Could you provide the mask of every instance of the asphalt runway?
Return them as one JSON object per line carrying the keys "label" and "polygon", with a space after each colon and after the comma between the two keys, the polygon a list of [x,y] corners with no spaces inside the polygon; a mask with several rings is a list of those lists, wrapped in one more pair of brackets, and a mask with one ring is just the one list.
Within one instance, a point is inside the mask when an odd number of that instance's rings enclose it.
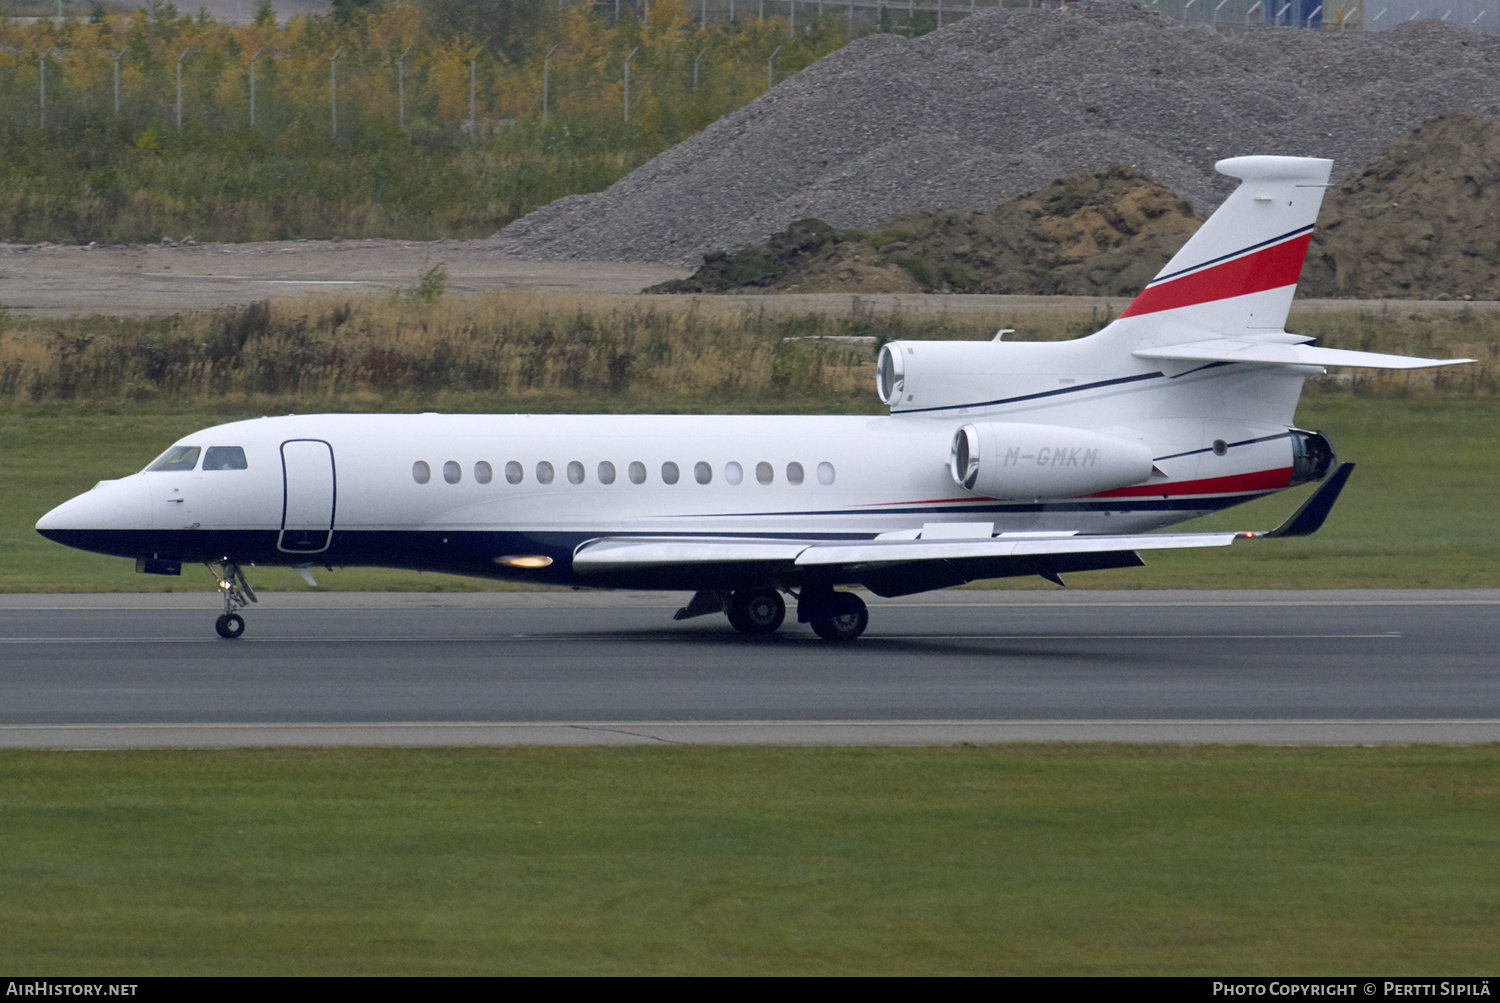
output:
{"label": "asphalt runway", "polygon": [[227,642],[213,635],[214,595],[102,596],[0,596],[0,745],[71,748],[144,746],[522,744],[621,744],[651,742],[892,744],[1030,740],[1316,743],[1500,742],[1500,590],[1440,592],[946,592],[889,601],[872,599],[870,631],[853,646],[830,646],[792,622],[771,638],[742,638],[717,616],[673,623],[669,616],[686,596],[636,593],[272,594],[250,610],[245,637]]}

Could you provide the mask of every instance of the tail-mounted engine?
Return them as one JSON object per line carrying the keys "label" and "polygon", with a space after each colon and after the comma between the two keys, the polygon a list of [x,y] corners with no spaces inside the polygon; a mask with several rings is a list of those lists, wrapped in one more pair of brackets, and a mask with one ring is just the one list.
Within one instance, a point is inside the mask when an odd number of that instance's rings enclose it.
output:
{"label": "tail-mounted engine", "polygon": [[1011,499],[1053,499],[1073,497],[1144,483],[1154,471],[1151,452],[1144,444],[1109,435],[1073,428],[1022,423],[978,422],[960,427],[953,439],[949,469],[957,485],[984,496]]}
{"label": "tail-mounted engine", "polygon": [[877,363],[877,389],[881,399],[894,412],[927,410],[946,407],[981,406],[986,402],[1017,393],[1031,392],[1043,386],[1056,388],[1058,375],[1071,372],[1069,359],[1074,347],[1068,343],[1018,343],[953,341],[893,341],[882,346]]}

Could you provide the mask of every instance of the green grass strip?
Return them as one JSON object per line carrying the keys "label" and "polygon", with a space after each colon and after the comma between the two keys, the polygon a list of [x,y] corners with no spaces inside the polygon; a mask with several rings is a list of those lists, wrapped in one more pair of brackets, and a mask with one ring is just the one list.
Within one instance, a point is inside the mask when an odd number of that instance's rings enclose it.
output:
{"label": "green grass strip", "polygon": [[29,974],[910,973],[1482,974],[1500,967],[1499,747],[1273,748],[1021,745],[906,749],[696,747],[86,752],[0,751],[0,968]]}

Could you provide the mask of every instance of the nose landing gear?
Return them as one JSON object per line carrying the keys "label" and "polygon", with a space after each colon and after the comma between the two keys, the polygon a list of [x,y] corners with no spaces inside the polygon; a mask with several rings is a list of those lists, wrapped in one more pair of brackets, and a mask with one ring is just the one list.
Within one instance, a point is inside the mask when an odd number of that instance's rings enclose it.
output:
{"label": "nose landing gear", "polygon": [[211,563],[207,565],[215,577],[224,600],[224,612],[215,622],[216,631],[222,638],[233,639],[240,637],[245,630],[245,620],[237,611],[258,600],[239,566],[229,561],[222,561],[220,565],[222,572]]}

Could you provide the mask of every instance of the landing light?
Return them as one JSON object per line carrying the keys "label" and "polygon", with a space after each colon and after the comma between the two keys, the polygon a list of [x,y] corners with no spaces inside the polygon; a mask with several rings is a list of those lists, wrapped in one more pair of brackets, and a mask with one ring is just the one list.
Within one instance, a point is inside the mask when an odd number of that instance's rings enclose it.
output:
{"label": "landing light", "polygon": [[507,555],[494,558],[493,562],[497,564],[511,567],[532,569],[549,567],[553,562],[553,558],[543,555]]}

